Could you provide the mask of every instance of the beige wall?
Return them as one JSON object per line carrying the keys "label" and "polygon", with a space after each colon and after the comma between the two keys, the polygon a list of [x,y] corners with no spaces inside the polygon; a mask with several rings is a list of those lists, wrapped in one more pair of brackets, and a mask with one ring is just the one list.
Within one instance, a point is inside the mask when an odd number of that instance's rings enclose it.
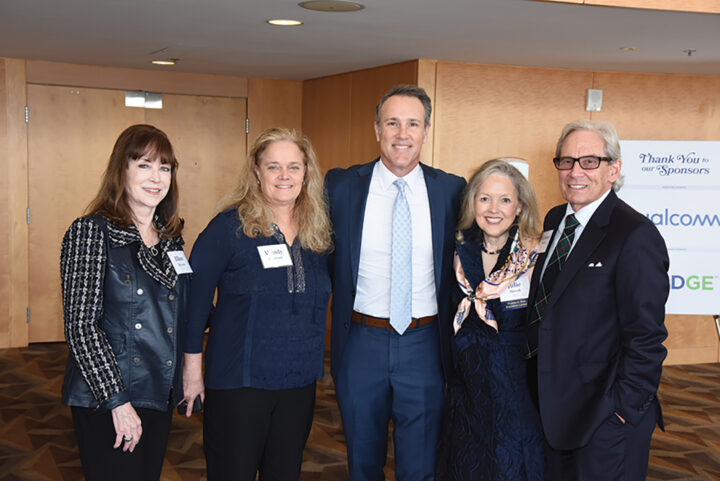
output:
{"label": "beige wall", "polygon": [[[6,227],[0,231],[0,347],[23,346],[28,343],[28,327],[25,321],[28,302],[28,228],[25,217],[28,200],[28,149],[27,130],[24,118],[24,107],[27,102],[27,84],[55,85],[90,88],[151,91],[172,94],[247,98],[251,135],[250,139],[264,128],[279,125],[302,129],[302,82],[173,72],[156,70],[127,69],[16,59],[0,59],[0,225]],[[56,264],[48,268],[58,269]]]}
{"label": "beige wall", "polygon": [[249,119],[248,150],[261,132],[272,127],[287,127],[302,130],[302,82],[281,80],[251,78],[248,82],[248,115]]}
{"label": "beige wall", "polygon": [[[371,129],[372,110],[384,91],[396,83],[409,82],[423,86],[434,101],[433,124],[422,157],[423,162],[466,177],[484,161],[500,155],[525,158],[530,166],[530,180],[537,194],[541,214],[562,201],[557,185],[557,176],[551,161],[557,138],[563,125],[577,119],[607,120],[614,123],[623,139],[717,140],[720,132],[720,76],[695,76],[594,71],[503,66],[420,59],[420,60],[306,81],[303,85],[303,125],[315,145],[324,169],[367,161],[377,155],[377,145]],[[681,363],[716,362],[720,359],[720,346],[711,316],[668,315],[666,322],[670,334],[666,344],[669,350],[668,364]],[[603,89],[603,107],[601,112],[591,113],[584,111],[587,88]]]}

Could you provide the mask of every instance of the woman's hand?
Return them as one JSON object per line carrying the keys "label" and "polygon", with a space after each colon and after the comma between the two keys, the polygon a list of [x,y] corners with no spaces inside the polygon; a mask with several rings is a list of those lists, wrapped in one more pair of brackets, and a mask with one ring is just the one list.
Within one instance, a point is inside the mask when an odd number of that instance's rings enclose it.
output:
{"label": "woman's hand", "polygon": [[142,432],[141,420],[129,401],[111,410],[112,418],[116,434],[116,439],[113,447],[117,448],[122,444],[123,451],[128,451],[133,452],[140,439]]}
{"label": "woman's hand", "polygon": [[202,353],[184,353],[183,376],[183,383],[184,397],[182,402],[187,403],[186,417],[191,417],[192,413],[192,407],[197,396],[204,402],[204,384],[202,374]]}

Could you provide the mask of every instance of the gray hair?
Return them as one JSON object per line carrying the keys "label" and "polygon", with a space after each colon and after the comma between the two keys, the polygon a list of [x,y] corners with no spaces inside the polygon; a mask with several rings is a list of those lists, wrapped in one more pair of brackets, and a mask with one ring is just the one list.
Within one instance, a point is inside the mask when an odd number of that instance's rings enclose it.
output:
{"label": "gray hair", "polygon": [[380,123],[380,111],[385,102],[392,96],[403,96],[417,98],[422,103],[425,113],[425,127],[429,127],[432,110],[431,100],[424,89],[416,85],[402,84],[393,87],[387,92],[384,95],[376,107],[376,114],[375,121],[378,126]]}
{"label": "gray hair", "polygon": [[[559,157],[562,149],[563,144],[569,135],[576,131],[589,131],[598,135],[602,140],[604,144],[604,155],[612,159],[608,162],[611,164],[621,158],[621,152],[618,135],[614,126],[610,123],[605,121],[578,120],[565,125],[557,142],[555,153],[555,157]],[[613,190],[618,192],[624,183],[624,176],[620,175],[617,180],[613,183]]]}

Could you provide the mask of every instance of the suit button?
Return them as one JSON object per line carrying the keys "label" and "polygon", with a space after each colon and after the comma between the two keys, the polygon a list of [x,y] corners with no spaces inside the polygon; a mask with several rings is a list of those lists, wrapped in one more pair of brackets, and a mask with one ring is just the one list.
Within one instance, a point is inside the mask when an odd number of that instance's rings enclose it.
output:
{"label": "suit button", "polygon": [[349,328],[349,323],[345,322],[347,323],[344,323],[344,328],[347,329]]}
{"label": "suit button", "polygon": [[174,330],[172,327],[168,327],[167,329],[167,333],[172,334]]}
{"label": "suit button", "polygon": [[140,289],[136,289],[138,290],[136,291],[138,295],[142,295],[144,293],[143,289],[139,288]]}
{"label": "suit button", "polygon": [[142,324],[140,323],[136,323],[134,327],[135,327],[136,330],[140,330],[142,328]]}
{"label": "suit button", "polygon": [[133,360],[134,363],[137,364],[140,362],[140,358],[138,357],[134,357]]}
{"label": "suit button", "polygon": [[167,360],[165,364],[169,367],[172,366],[173,363],[172,360]]}
{"label": "suit button", "polygon": [[175,299],[175,296],[172,294],[171,293],[168,297],[168,299],[172,301],[173,300]]}

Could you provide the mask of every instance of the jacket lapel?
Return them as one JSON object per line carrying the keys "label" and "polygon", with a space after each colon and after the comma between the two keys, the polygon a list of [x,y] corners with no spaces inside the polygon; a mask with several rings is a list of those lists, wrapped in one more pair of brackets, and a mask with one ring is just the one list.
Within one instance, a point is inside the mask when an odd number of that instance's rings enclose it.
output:
{"label": "jacket lapel", "polygon": [[556,280],[548,304],[551,306],[567,287],[580,269],[587,264],[587,260],[597,247],[603,240],[607,232],[607,227],[609,223],[610,215],[617,202],[617,197],[612,190],[595,212],[583,230],[579,239],[571,251],[563,268]]}
{"label": "jacket lapel", "polygon": [[367,164],[363,165],[356,170],[356,175],[351,180],[351,185],[349,191],[349,203],[347,213],[348,217],[346,220],[349,224],[351,263],[352,285],[357,285],[358,270],[365,208],[366,206],[370,183],[374,166],[379,159]]}
{"label": "jacket lapel", "polygon": [[436,288],[439,292],[442,276],[442,264],[444,248],[444,242],[446,203],[447,195],[445,195],[437,177],[437,173],[423,164],[419,164],[422,168],[427,191],[430,209],[431,221],[432,239],[433,259]]}

